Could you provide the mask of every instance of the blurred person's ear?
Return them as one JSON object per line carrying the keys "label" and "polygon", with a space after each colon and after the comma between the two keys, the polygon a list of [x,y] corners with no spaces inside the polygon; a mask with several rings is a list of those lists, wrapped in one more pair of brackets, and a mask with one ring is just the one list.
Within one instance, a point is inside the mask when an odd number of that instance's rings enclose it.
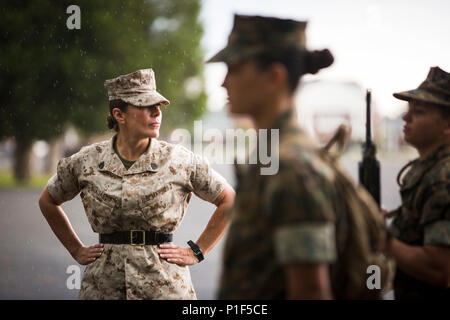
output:
{"label": "blurred person's ear", "polygon": [[283,64],[276,62],[270,65],[266,70],[269,82],[269,87],[275,91],[281,89],[285,86],[287,88],[289,87],[288,78],[288,72],[286,68]]}
{"label": "blurred person's ear", "polygon": [[125,123],[125,119],[124,112],[123,112],[118,108],[113,108],[112,110],[112,114],[113,116],[119,124],[123,124]]}
{"label": "blurred person's ear", "polygon": [[448,139],[449,137],[450,139],[450,118],[448,118],[447,121],[447,125],[445,129],[444,130],[445,137],[446,135]]}

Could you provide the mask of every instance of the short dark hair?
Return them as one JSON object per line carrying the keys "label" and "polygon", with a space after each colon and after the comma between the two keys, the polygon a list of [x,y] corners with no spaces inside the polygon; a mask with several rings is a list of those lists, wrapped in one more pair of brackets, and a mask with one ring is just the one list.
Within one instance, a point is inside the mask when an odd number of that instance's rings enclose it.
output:
{"label": "short dark hair", "polygon": [[115,108],[119,108],[122,112],[126,112],[126,111],[128,107],[128,103],[120,99],[116,99],[114,100],[110,100],[109,103],[109,107],[110,113],[107,117],[107,124],[109,129],[113,129],[117,132],[119,132],[119,128],[117,120],[113,117],[112,110]]}
{"label": "short dark hair", "polygon": [[334,59],[331,53],[328,49],[317,51],[308,51],[293,47],[291,48],[285,48],[281,50],[261,53],[253,58],[252,59],[256,61],[260,68],[266,68],[272,64],[278,62],[284,65],[288,73],[289,88],[291,92],[294,92],[298,85],[301,76],[309,73],[313,74],[317,73],[320,69],[328,67],[333,63]]}

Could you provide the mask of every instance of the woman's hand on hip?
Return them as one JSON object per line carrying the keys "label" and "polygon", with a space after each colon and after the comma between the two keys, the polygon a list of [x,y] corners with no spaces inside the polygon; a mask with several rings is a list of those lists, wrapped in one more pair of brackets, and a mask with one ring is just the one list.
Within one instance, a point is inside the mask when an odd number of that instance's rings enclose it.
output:
{"label": "woman's hand on hip", "polygon": [[86,265],[91,263],[95,261],[98,257],[100,257],[103,252],[103,244],[98,244],[88,247],[83,247],[85,246],[80,247],[73,255],[74,259],[80,264],[82,265]]}
{"label": "woman's hand on hip", "polygon": [[173,263],[182,266],[189,265],[193,265],[199,262],[198,261],[190,247],[182,247],[169,243],[165,243],[161,244],[157,250],[161,258],[166,259],[169,263]]}

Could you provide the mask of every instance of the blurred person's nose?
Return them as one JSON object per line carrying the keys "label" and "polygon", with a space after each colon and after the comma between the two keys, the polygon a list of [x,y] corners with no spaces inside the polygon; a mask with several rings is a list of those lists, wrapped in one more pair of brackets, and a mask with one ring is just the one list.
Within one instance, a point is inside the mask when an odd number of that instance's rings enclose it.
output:
{"label": "blurred person's nose", "polygon": [[225,87],[223,88],[228,89],[228,83],[229,79],[228,81],[229,76],[229,72],[228,71],[221,86],[221,87]]}
{"label": "blurred person's nose", "polygon": [[402,118],[405,122],[409,122],[411,119],[410,111],[406,111],[408,112],[403,113]]}

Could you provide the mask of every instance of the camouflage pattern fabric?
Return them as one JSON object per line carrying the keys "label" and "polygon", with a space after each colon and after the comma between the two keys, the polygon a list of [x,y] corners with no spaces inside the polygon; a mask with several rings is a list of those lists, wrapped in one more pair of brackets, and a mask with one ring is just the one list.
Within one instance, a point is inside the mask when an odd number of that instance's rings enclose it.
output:
{"label": "camouflage pattern fabric", "polygon": [[170,104],[169,100],[156,91],[156,84],[154,72],[151,68],[147,69],[142,69],[129,74],[119,76],[113,79],[106,80],[104,84],[108,93],[109,100],[113,100],[120,99],[137,107],[145,107],[157,104],[169,105]]}
{"label": "camouflage pattern fabric", "polygon": [[277,299],[286,297],[284,265],[297,262],[330,263],[335,262],[338,250],[335,235],[335,205],[338,201],[338,196],[330,182],[333,178],[333,171],[315,154],[315,146],[301,129],[294,124],[294,117],[289,113],[280,118],[274,128],[280,128],[280,163],[279,172],[275,175],[260,175],[260,165],[249,165],[245,173],[239,173],[235,204],[232,210],[232,220],[225,246],[223,270],[219,290],[219,299]]}
{"label": "camouflage pattern fabric", "polygon": [[[413,162],[411,167],[404,177],[400,189],[402,204],[396,211],[396,215],[391,225],[391,232],[401,241],[414,246],[434,245],[450,247],[450,145],[443,145],[427,158],[421,161],[418,159]],[[398,268],[394,284],[396,298],[431,298],[443,295],[450,298],[450,290],[439,289],[415,279],[405,274]]]}
{"label": "camouflage pattern fabric", "polygon": [[[205,201],[213,202],[225,187],[226,181],[210,167],[206,160],[183,147],[152,139],[147,151],[127,170],[113,149],[112,140],[97,143],[84,148],[72,156],[61,160],[58,164],[57,172],[49,181],[47,187],[52,198],[59,203],[71,200],[80,192],[87,217],[94,233],[110,233],[115,231],[138,230],[153,230],[173,233],[182,221],[193,192]],[[84,299],[196,299],[196,295],[192,284],[188,267],[168,263],[157,254],[155,245],[140,246],[105,244],[103,253],[97,260],[86,267],[83,277],[79,298]]]}
{"label": "camouflage pattern fabric", "polygon": [[412,99],[421,101],[440,105],[450,107],[450,73],[448,73],[438,67],[431,67],[426,79],[417,89],[396,93],[392,94],[398,99],[408,101]]}
{"label": "camouflage pattern fabric", "polygon": [[294,47],[303,50],[306,44],[306,36],[305,31],[307,22],[294,20],[255,16],[235,15],[233,27],[229,37],[227,46],[206,62],[225,62],[228,64],[232,64],[243,59],[268,51],[276,52],[281,48]]}

